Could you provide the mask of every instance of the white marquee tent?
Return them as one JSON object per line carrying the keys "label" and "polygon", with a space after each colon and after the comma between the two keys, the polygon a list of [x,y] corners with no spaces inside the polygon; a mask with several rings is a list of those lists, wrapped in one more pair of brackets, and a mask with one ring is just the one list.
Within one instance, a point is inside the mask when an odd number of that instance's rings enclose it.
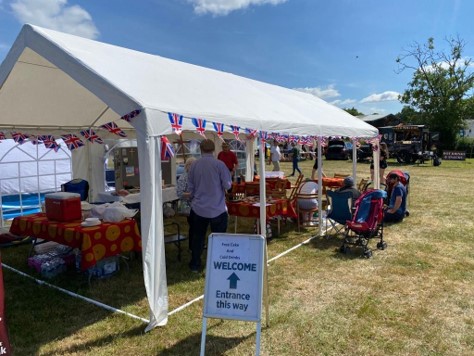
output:
{"label": "white marquee tent", "polygon": [[[167,322],[168,303],[163,235],[160,146],[160,135],[174,135],[167,113],[177,113],[183,116],[183,130],[196,130],[189,118],[204,118],[209,122],[224,123],[226,134],[232,136],[230,125],[271,133],[324,137],[332,136],[363,137],[377,137],[377,129],[312,95],[214,70],[29,25],[25,24],[0,68],[0,106],[2,110],[0,121],[0,132],[16,131],[38,134],[62,135],[66,132],[78,134],[81,129],[95,128],[102,133],[98,127],[109,122],[116,122],[131,136],[136,136],[139,154],[142,206],[141,219],[144,277],[151,317],[147,330]],[[119,118],[135,110],[141,110],[129,123]],[[94,171],[88,162],[88,173]]]}

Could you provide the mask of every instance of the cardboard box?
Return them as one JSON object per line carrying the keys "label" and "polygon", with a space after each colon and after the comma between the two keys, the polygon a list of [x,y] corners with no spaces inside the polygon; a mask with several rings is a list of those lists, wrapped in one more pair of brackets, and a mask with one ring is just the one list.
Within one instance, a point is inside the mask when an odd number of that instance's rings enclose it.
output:
{"label": "cardboard box", "polygon": [[56,193],[45,194],[45,201],[46,215],[48,219],[62,222],[76,220],[80,220],[82,216],[80,194],[75,193],[61,192]]}

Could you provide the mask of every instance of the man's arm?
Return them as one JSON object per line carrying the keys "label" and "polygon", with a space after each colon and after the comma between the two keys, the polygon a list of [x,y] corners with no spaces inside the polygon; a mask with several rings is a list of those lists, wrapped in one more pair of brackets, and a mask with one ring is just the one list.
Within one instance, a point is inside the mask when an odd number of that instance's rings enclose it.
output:
{"label": "man's arm", "polygon": [[392,214],[396,212],[400,207],[402,203],[402,197],[403,196],[399,195],[395,197],[395,201],[393,207],[389,207],[387,210],[387,212]]}

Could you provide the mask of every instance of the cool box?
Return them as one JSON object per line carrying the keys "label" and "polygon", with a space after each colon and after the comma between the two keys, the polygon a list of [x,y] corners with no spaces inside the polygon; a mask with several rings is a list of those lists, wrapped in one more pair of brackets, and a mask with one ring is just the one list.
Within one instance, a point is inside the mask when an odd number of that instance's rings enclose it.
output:
{"label": "cool box", "polygon": [[61,192],[56,193],[45,194],[45,203],[46,215],[49,220],[54,220],[63,222],[68,221],[76,220],[80,220],[82,215],[81,206],[80,194],[75,193]]}

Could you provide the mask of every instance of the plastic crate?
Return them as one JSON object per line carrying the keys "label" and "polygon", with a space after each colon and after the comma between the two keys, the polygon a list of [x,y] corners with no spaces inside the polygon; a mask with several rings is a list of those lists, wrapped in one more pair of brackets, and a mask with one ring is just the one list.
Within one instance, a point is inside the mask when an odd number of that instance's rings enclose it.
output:
{"label": "plastic crate", "polygon": [[120,268],[119,259],[119,255],[116,256],[108,257],[101,260],[95,265],[87,270],[89,277],[96,278],[106,278],[111,276],[118,272]]}
{"label": "plastic crate", "polygon": [[27,262],[29,267],[34,268],[36,272],[41,273],[44,277],[51,278],[66,270],[68,267],[74,266],[75,258],[74,254],[72,253],[72,249],[66,246],[57,244],[59,245],[48,252],[43,254],[39,254],[28,258]]}
{"label": "plastic crate", "polygon": [[53,278],[62,273],[66,271],[67,268],[65,263],[63,259],[59,257],[54,257],[49,260],[45,261],[41,264],[41,276],[42,276],[49,279]]}

